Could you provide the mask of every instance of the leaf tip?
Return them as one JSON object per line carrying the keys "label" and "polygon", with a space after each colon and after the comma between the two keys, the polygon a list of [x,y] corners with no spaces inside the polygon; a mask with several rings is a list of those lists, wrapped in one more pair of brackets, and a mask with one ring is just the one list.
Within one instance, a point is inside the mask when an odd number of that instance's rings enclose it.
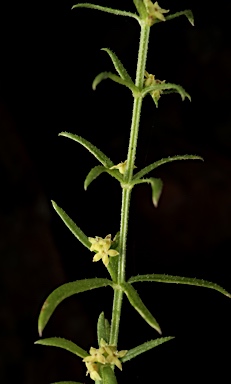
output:
{"label": "leaf tip", "polygon": [[65,136],[67,132],[66,132],[63,131],[59,133],[58,136]]}
{"label": "leaf tip", "polygon": [[92,84],[92,88],[94,92],[96,89],[96,84],[95,79]]}
{"label": "leaf tip", "polygon": [[55,210],[57,206],[57,205],[54,200],[51,200],[52,205]]}

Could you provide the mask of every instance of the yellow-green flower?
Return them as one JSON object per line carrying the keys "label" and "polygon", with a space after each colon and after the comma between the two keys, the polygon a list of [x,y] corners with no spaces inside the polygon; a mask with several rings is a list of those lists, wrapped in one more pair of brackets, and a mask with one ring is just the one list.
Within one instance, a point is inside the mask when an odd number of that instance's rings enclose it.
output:
{"label": "yellow-green flower", "polygon": [[94,381],[101,380],[101,378],[98,372],[99,371],[99,367],[97,363],[89,362],[85,362],[87,368],[87,372],[86,375],[90,374],[90,378]]}
{"label": "yellow-green flower", "polygon": [[149,23],[148,23],[150,26],[154,24],[156,19],[163,21],[165,21],[165,19],[164,14],[169,12],[169,10],[162,9],[159,5],[157,1],[153,4],[151,0],[144,0],[145,7],[148,14],[148,19]]}
{"label": "yellow-green flower", "polygon": [[[156,77],[152,74],[149,74],[146,70],[145,73],[144,86],[147,87],[153,85],[161,84],[165,83],[165,80],[162,81],[154,78]],[[161,95],[163,92],[163,90],[159,89],[158,89],[151,92],[150,93],[157,107],[158,105],[158,100],[159,100]]]}
{"label": "yellow-green flower", "polygon": [[112,169],[118,169],[121,174],[124,174],[126,170],[126,168],[127,160],[123,161],[125,162],[120,162],[120,163],[109,168]]}
{"label": "yellow-green flower", "polygon": [[[126,170],[127,160],[123,161],[125,162],[120,162],[120,163],[109,168],[112,169],[118,169],[120,173],[124,175]],[[136,168],[136,166],[133,167]]]}
{"label": "yellow-green flower", "polygon": [[106,359],[104,355],[103,354],[105,351],[105,349],[101,347],[98,349],[91,347],[89,353],[91,354],[83,359],[84,362],[98,362],[104,364],[106,363]]}
{"label": "yellow-green flower", "polygon": [[105,266],[107,267],[109,263],[109,257],[113,257],[118,255],[120,253],[114,249],[110,249],[112,243],[111,236],[109,233],[104,239],[100,237],[91,238],[91,237],[88,238],[91,243],[90,251],[95,251],[97,252],[93,258],[93,262],[97,262],[101,259]]}
{"label": "yellow-green flower", "polygon": [[118,359],[121,358],[127,353],[127,350],[117,351],[116,347],[112,345],[108,345],[104,340],[101,340],[100,345],[104,348],[107,355],[106,357],[106,361],[107,363],[116,365],[121,371],[122,369],[122,365],[120,360]]}
{"label": "yellow-green flower", "polygon": [[116,347],[112,345],[108,345],[103,339],[101,339],[100,344],[100,348],[98,349],[91,347],[89,351],[90,355],[84,358],[83,361],[86,365],[87,369],[87,374],[90,374],[91,379],[95,381],[97,380],[101,380],[101,378],[99,374],[99,370],[100,364],[111,364],[115,365],[121,370],[122,370],[122,366],[121,361],[118,359],[122,357],[128,352],[126,350],[118,351],[117,351]]}

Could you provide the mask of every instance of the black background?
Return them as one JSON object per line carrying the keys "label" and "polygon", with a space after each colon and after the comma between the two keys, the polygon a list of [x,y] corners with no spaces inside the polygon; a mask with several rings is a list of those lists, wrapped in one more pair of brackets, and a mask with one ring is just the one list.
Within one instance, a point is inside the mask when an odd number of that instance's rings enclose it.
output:
{"label": "black background", "polygon": [[[83,188],[84,177],[98,161],[80,145],[57,135],[64,130],[83,136],[104,151],[116,164],[125,159],[131,118],[132,98],[128,90],[108,80],[99,85],[95,93],[91,88],[92,80],[101,71],[114,71],[110,58],[99,48],[106,47],[114,50],[134,79],[140,26],[134,20],[85,9],[71,11],[72,1],[56,1],[27,3],[23,2],[5,2],[0,10],[1,45],[0,78],[0,162],[1,188],[0,213],[1,301],[0,324],[0,382],[5,383],[44,384],[62,380],[91,381],[85,375],[85,368],[75,356],[61,350],[32,345],[37,338],[37,319],[42,303],[50,292],[61,284],[81,278],[107,276],[100,262],[92,265],[92,256],[70,233],[52,209],[50,199],[55,200],[76,222],[88,236],[104,236],[118,232],[120,214],[120,187],[107,175],[102,175],[85,192]],[[195,18],[195,27],[191,26],[184,17],[152,27],[147,69],[159,79],[180,84],[191,94],[193,100],[182,103],[178,94],[162,97],[157,110],[150,98],[146,98],[143,107],[136,164],[139,169],[165,156],[188,153],[202,155],[205,163],[195,161],[169,164],[159,168],[152,176],[161,177],[165,187],[157,210],[152,206],[149,186],[139,186],[134,191],[132,199],[128,246],[127,276],[146,273],[165,273],[202,278],[216,282],[231,292],[229,260],[231,247],[231,117],[230,109],[231,53],[229,37],[231,4],[223,0],[216,6],[207,1],[163,1],[160,6],[175,11],[192,8]],[[144,283],[136,287],[145,303],[160,323],[164,336],[173,335],[176,339],[124,365],[123,376],[119,373],[118,382],[175,381],[184,383],[191,380],[208,382],[218,374],[220,383],[225,382],[229,374],[230,317],[230,300],[217,292],[200,288]],[[108,287],[70,298],[58,308],[44,332],[44,337],[59,336],[69,338],[87,350],[96,343],[96,320],[103,309],[109,319],[112,293]],[[119,349],[130,348],[158,336],[124,300]],[[134,11],[133,2],[102,0],[97,4]]]}

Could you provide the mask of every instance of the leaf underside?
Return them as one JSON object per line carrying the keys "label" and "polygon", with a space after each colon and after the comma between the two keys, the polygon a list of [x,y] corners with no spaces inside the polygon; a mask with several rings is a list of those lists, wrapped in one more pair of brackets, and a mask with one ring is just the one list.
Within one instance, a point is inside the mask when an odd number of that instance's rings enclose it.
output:
{"label": "leaf underside", "polygon": [[176,276],[161,274],[149,274],[145,275],[140,275],[133,277],[131,277],[128,281],[129,283],[142,282],[152,282],[171,283],[189,285],[208,288],[213,289],[221,293],[230,298],[231,298],[231,294],[224,289],[220,286],[212,282],[200,279]]}
{"label": "leaf underside", "polygon": [[137,292],[132,286],[131,284],[127,283],[122,283],[121,286],[127,297],[130,303],[136,310],[147,323],[159,333],[161,334],[161,330],[159,325],[156,320],[144,304],[141,299]]}
{"label": "leaf underside", "polygon": [[38,327],[39,335],[41,336],[44,329],[51,316],[58,305],[65,299],[75,294],[79,293],[93,289],[99,288],[101,287],[112,286],[112,282],[110,280],[101,278],[95,278],[91,279],[86,279],[80,280],[73,282],[64,284],[53,291],[48,297],[44,303],[40,313],[38,323]]}
{"label": "leaf underside", "polygon": [[71,381],[63,381],[59,382],[51,383],[52,384],[85,384],[83,383]]}
{"label": "leaf underside", "polygon": [[105,318],[104,313],[105,312],[101,312],[101,313],[98,319],[97,326],[97,332],[98,344],[100,347],[100,342],[102,338],[106,343],[109,343],[110,331],[110,325],[107,319]]}
{"label": "leaf underside", "polygon": [[74,222],[66,213],[66,212],[53,201],[51,201],[53,206],[55,210],[68,228],[74,235],[83,245],[89,249],[90,249],[91,244],[88,239],[88,238],[83,232]]}
{"label": "leaf underside", "polygon": [[107,48],[102,48],[103,51],[107,52],[111,59],[115,68],[122,79],[127,81],[133,83],[132,79],[131,78],[121,62],[118,58],[116,54],[114,52]]}
{"label": "leaf underside", "polygon": [[120,183],[123,180],[119,172],[119,171],[107,168],[103,166],[98,165],[100,166],[96,166],[90,170],[84,182],[84,189],[87,190],[88,186],[99,176],[103,173],[107,173],[118,180]]}
{"label": "leaf underside", "polygon": [[132,359],[139,355],[160,345],[164,343],[173,339],[175,338],[173,337],[162,337],[164,338],[160,338],[153,340],[148,341],[136,347],[129,350],[124,357],[121,358],[122,363],[123,363]]}
{"label": "leaf underside", "polygon": [[58,135],[61,136],[66,137],[72,140],[77,142],[83,146],[91,153],[96,157],[98,161],[102,163],[104,166],[109,168],[113,166],[114,165],[112,161],[100,150],[95,146],[85,139],[80,136],[67,132],[62,132]]}
{"label": "leaf underside", "polygon": [[170,162],[182,160],[199,160],[203,161],[203,159],[201,156],[193,155],[189,155],[185,154],[187,155],[178,155],[171,157],[163,158],[147,166],[138,172],[134,175],[133,180],[135,180],[139,179],[144,176],[148,173],[160,166],[164,164],[166,164]]}
{"label": "leaf underside", "polygon": [[35,344],[43,345],[48,346],[58,347],[59,348],[64,349],[78,356],[79,357],[83,358],[89,355],[87,352],[80,347],[78,346],[74,343],[73,342],[63,338],[55,337],[51,337],[53,338],[49,338],[36,341]]}
{"label": "leaf underside", "polygon": [[137,15],[130,12],[114,9],[93,4],[89,3],[80,3],[73,6],[72,5],[72,9],[79,8],[88,8],[97,10],[113,14],[119,16],[123,16],[130,17],[135,19],[139,22],[140,21],[138,16]]}

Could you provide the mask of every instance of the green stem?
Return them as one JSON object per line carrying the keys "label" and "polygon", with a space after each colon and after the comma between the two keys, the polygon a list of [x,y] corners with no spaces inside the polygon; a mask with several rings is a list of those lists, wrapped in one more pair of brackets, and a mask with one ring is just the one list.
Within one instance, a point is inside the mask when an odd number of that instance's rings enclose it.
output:
{"label": "green stem", "polygon": [[[131,186],[131,181],[133,176],[133,172],[136,153],[140,118],[142,102],[142,96],[134,98],[132,118],[129,145],[127,159],[127,169],[124,178],[124,182],[122,186],[122,200],[121,211],[120,234],[118,274],[117,279],[118,285],[118,289],[115,289],[114,294],[111,325],[110,340],[110,345],[117,345],[118,339],[121,311],[123,296],[123,292],[119,287],[120,284],[126,281],[126,277],[125,273],[126,269],[126,252],[128,228],[129,211],[132,187]],[[150,27],[142,23],[141,28],[138,58],[135,85],[142,91],[147,57]]]}

